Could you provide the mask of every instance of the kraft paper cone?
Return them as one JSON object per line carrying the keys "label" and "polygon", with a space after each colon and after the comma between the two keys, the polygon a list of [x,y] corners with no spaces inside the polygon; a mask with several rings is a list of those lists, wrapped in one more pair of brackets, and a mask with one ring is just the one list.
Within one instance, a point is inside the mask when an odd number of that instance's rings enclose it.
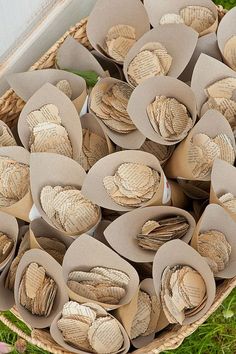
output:
{"label": "kraft paper cone", "polygon": [[[197,180],[192,174],[191,166],[188,162],[188,157],[191,141],[194,135],[201,133],[205,134],[211,138],[213,138],[219,134],[226,134],[231,141],[232,145],[235,151],[235,141],[233,133],[231,128],[228,122],[221,113],[215,110],[208,110],[204,115],[193,128],[188,135],[177,147],[170,158],[165,166],[164,170],[168,178],[184,178],[190,180]],[[211,176],[207,176],[202,178],[197,178],[200,180],[209,181]]]}
{"label": "kraft paper cone", "polygon": [[135,209],[133,208],[116,204],[108,194],[103,184],[104,177],[109,176],[113,176],[121,164],[127,162],[140,163],[150,167],[159,172],[160,176],[160,184],[153,198],[147,202],[142,204],[142,206],[160,205],[169,203],[171,196],[171,192],[166,178],[158,160],[151,154],[145,152],[134,150],[127,150],[114,153],[99,160],[89,171],[84,181],[82,188],[82,193],[94,203],[104,208],[105,208],[117,211],[127,211]]}
{"label": "kraft paper cone", "polygon": [[192,76],[194,68],[199,57],[202,53],[203,53],[220,61],[222,61],[222,59],[220,51],[218,45],[217,38],[215,33],[210,33],[208,34],[203,36],[198,39],[197,44],[191,59],[189,63],[183,72],[180,76],[179,79],[187,83],[191,81]]}
{"label": "kraft paper cone", "polygon": [[236,68],[232,66],[232,63],[228,61],[224,54],[224,49],[227,42],[231,37],[236,35],[235,25],[236,21],[236,9],[234,6],[222,19],[219,25],[217,33],[218,44],[225,63],[230,66],[234,71]]}
{"label": "kraft paper cone", "polygon": [[58,108],[60,117],[62,122],[62,126],[66,129],[70,141],[72,146],[73,155],[73,159],[77,160],[80,154],[82,146],[82,129],[78,113],[68,97],[56,87],[49,83],[46,83],[37,91],[33,94],[26,104],[21,112],[18,122],[18,130],[19,136],[24,146],[27,150],[30,150],[30,146],[29,143],[31,134],[31,130],[27,122],[27,115],[33,111],[38,110],[42,107],[47,104],[54,104]]}
{"label": "kraft paper cone", "polygon": [[184,242],[188,243],[192,236],[196,225],[192,216],[185,210],[169,206],[153,206],[135,210],[124,214],[111,223],[104,231],[104,236],[111,247],[123,257],[133,262],[144,263],[153,262],[156,251],[146,250],[139,247],[136,238],[145,223],[149,220],[157,220],[157,221],[166,217],[175,216],[184,216],[187,220],[189,224],[189,228],[186,234],[182,239]]}
{"label": "kraft paper cone", "polygon": [[[56,315],[50,327],[50,333],[52,337],[59,345],[67,350],[71,353],[82,354],[86,354],[89,353],[78,349],[74,347],[65,342],[61,332],[58,327],[57,324],[58,320],[61,318],[62,314],[61,312]],[[130,346],[130,342],[127,334],[125,330],[119,321],[117,321],[117,322],[122,333],[124,338],[124,343],[122,347],[118,352],[118,353],[122,354],[126,354],[128,351]],[[110,314],[106,314],[109,316],[113,318],[115,318]]]}
{"label": "kraft paper cone", "polygon": [[93,113],[102,128],[102,129],[107,136],[117,145],[123,148],[130,149],[137,149],[141,147],[145,140],[145,138],[137,128],[136,130],[129,132],[131,133],[125,134],[119,133],[111,129],[105,125],[101,119],[92,112],[91,107],[91,99],[92,97],[96,97],[98,96],[100,92],[105,92],[109,90],[115,83],[118,83],[122,81],[112,78],[106,78],[99,80],[99,81],[92,90],[89,100],[88,105],[90,114],[91,113]]}
{"label": "kraft paper cone", "polygon": [[190,246],[180,240],[174,240],[167,243],[160,248],[156,254],[153,264],[153,278],[155,290],[158,295],[160,295],[161,289],[161,280],[162,274],[164,270],[167,266],[173,267],[177,265],[184,265],[189,266],[196,270],[201,275],[205,282],[206,288],[207,297],[205,305],[198,313],[190,317],[185,318],[182,325],[188,325],[202,318],[209,309],[214,301],[215,297],[216,289],[215,281],[211,270],[209,266],[203,257],[196,251]]}
{"label": "kraft paper cone", "polygon": [[177,182],[182,188],[182,189],[187,196],[192,199],[202,200],[203,199],[209,199],[210,187],[210,181],[191,181],[180,178],[178,178]]}
{"label": "kraft paper cone", "polygon": [[[0,210],[6,213],[28,222],[29,220],[29,213],[32,207],[33,202],[32,199],[30,190],[30,186],[29,185],[29,190],[23,198],[14,204],[10,206],[6,207],[1,207]],[[4,147],[0,148],[0,156],[5,156],[11,158],[16,161],[24,164],[29,165],[30,155],[28,151],[22,147],[14,146],[16,147]]]}
{"label": "kraft paper cone", "polygon": [[218,14],[217,9],[213,1],[209,0],[159,0],[158,2],[154,0],[144,0],[144,5],[147,11],[149,18],[150,22],[153,27],[160,25],[160,21],[163,15],[168,14],[175,14],[179,15],[180,10],[188,6],[201,6],[206,7],[212,11],[216,19],[215,23],[201,34],[202,36],[212,32],[216,31],[218,23]]}
{"label": "kraft paper cone", "polygon": [[133,122],[141,133],[150,140],[163,145],[174,145],[184,139],[187,133],[178,139],[174,140],[167,140],[155,131],[149,119],[147,112],[147,106],[155,100],[156,96],[164,96],[172,98],[176,98],[179,102],[185,105],[192,119],[192,125],[194,125],[196,120],[196,100],[193,92],[189,86],[177,79],[170,77],[161,76],[148,79],[141,83],[135,88],[130,98],[127,111]]}
{"label": "kraft paper cone", "polygon": [[53,69],[42,69],[44,70],[27,71],[27,72],[11,74],[7,78],[8,83],[20,98],[27,102],[33,94],[37,91],[46,83],[50,83],[55,86],[60,80],[66,80],[69,82],[72,89],[72,100],[78,112],[80,112],[86,97],[86,83],[84,79],[79,76],[69,72],[61,70]]}
{"label": "kraft paper cone", "polygon": [[187,209],[189,204],[189,200],[187,196],[185,194],[181,186],[176,182],[172,180],[168,180],[168,184],[170,185],[171,195],[171,206],[172,206],[183,209]]}
{"label": "kraft paper cone", "polygon": [[210,203],[214,203],[219,205],[227,211],[231,217],[232,218],[236,221],[236,214],[231,211],[227,208],[225,206],[219,199],[221,196],[227,193],[231,193],[236,196],[236,188],[235,184],[236,172],[236,168],[228,163],[224,161],[217,159],[214,163],[213,165],[211,177]]}
{"label": "kraft paper cone", "polygon": [[196,98],[197,104],[198,114],[202,115],[201,112],[202,107],[207,100],[208,99],[207,95],[204,90],[210,85],[216,82],[225,78],[230,77],[236,78],[236,72],[231,69],[226,65],[219,61],[205,54],[201,54],[195,66],[192,77],[191,83],[191,87],[194,92]]}
{"label": "kraft paper cone", "polygon": [[[32,153],[30,159],[30,179],[32,195],[33,200],[36,207],[42,218],[50,225],[55,228],[50,219],[43,210],[41,206],[40,197],[41,191],[44,186],[73,186],[80,190],[84,180],[86,174],[84,170],[78,163],[71,159],[67,157],[61,155],[49,153]],[[87,233],[93,233],[100,220],[100,218],[95,226],[93,226]],[[59,231],[66,235],[71,236],[79,236],[77,235],[72,235],[60,230]]]}
{"label": "kraft paper cone", "polygon": [[[30,325],[35,328],[45,328],[49,326],[57,313],[62,309],[64,304],[69,300],[67,295],[66,290],[63,279],[62,270],[61,266],[48,254],[44,251],[38,249],[34,249],[26,252],[23,256],[18,266],[16,274],[16,278],[15,282],[14,289],[15,302],[20,315],[26,323]],[[47,275],[54,279],[58,287],[57,292],[51,312],[48,317],[34,315],[20,304],[18,295],[20,283],[23,275],[26,269],[32,262],[34,262],[41,266],[43,266],[46,271]]]}
{"label": "kraft paper cone", "polygon": [[[139,277],[137,271],[128,262],[123,259],[107,246],[86,234],[83,234],[76,240],[73,243],[68,249],[65,255],[62,266],[65,284],[67,284],[67,281],[69,273],[76,270],[89,271],[91,268],[99,266],[114,269],[121,270],[129,276],[130,280],[126,290],[126,295],[121,299],[120,304],[114,305],[98,302],[97,303],[105,308],[110,310],[115,309],[130,302],[137,290],[139,282]],[[96,301],[82,297],[71,290],[67,287],[68,294],[71,299],[80,302],[78,303],[92,302],[96,302]]]}
{"label": "kraft paper cone", "polygon": [[[124,24],[129,25],[135,28],[136,40],[138,40],[145,32],[149,31],[150,27],[148,16],[144,7],[142,3],[138,0],[129,0],[128,2],[125,0],[98,0],[89,16],[87,25],[86,29],[88,38],[94,49],[95,49],[104,56],[108,56],[104,51],[105,42],[105,38],[108,32],[113,25]],[[111,57],[109,59],[114,61]]]}
{"label": "kraft paper cone", "polygon": [[109,153],[113,153],[115,150],[115,148],[113,144],[107,134],[103,131],[102,127],[99,123],[98,121],[93,114],[88,113],[86,114],[85,114],[80,118],[82,129],[87,129],[92,132],[100,136],[104,139],[106,140],[109,152]]}
{"label": "kraft paper cone", "polygon": [[172,63],[169,71],[167,75],[175,78],[179,77],[189,62],[195,49],[197,43],[198,37],[198,33],[186,26],[181,24],[171,24],[163,26],[159,26],[151,30],[143,35],[134,45],[129,51],[125,59],[123,68],[126,79],[130,84],[128,75],[127,71],[130,63],[144,45],[151,42],[158,42],[162,44],[166,49],[168,53],[172,58]]}
{"label": "kraft paper cone", "polygon": [[225,235],[226,239],[231,246],[231,253],[229,259],[229,261],[226,266],[225,269],[215,274],[216,278],[228,279],[233,278],[236,274],[236,248],[235,229],[236,225],[235,220],[233,220],[227,211],[220,206],[215,204],[209,204],[206,208],[199,221],[197,224],[191,243],[192,247],[198,250],[198,238],[201,233],[211,230],[216,230],[221,232]]}

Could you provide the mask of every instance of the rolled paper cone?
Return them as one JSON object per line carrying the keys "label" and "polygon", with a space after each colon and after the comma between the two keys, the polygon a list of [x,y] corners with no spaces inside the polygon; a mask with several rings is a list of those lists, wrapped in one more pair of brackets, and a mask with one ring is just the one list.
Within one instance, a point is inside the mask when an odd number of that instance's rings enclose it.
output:
{"label": "rolled paper cone", "polygon": [[224,279],[228,279],[233,278],[236,274],[236,246],[235,231],[236,223],[234,219],[232,219],[228,212],[220,206],[215,204],[209,204],[206,208],[199,221],[198,222],[191,241],[191,246],[195,248],[198,252],[198,242],[200,234],[211,230],[215,230],[220,232],[224,234],[228,243],[230,244],[231,248],[231,252],[229,260],[224,269],[215,274],[216,278]]}
{"label": "rolled paper cone", "polygon": [[[6,207],[1,207],[0,210],[17,218],[25,221],[29,222],[29,213],[32,207],[33,203],[29,184],[29,190],[22,199],[18,201],[10,206]],[[30,155],[28,151],[22,147],[15,146],[13,147],[4,147],[0,148],[0,156],[3,156],[8,157],[20,163],[24,164],[29,165]]]}
{"label": "rolled paper cone", "polygon": [[141,147],[145,140],[145,138],[141,132],[137,129],[130,132],[126,134],[119,133],[111,129],[106,125],[104,124],[102,119],[101,119],[92,111],[91,106],[91,102],[92,98],[96,99],[100,92],[105,92],[110,89],[113,85],[117,83],[121,83],[121,81],[110,77],[106,78],[99,80],[99,81],[92,90],[90,96],[88,103],[89,111],[91,113],[95,116],[102,129],[107,136],[117,145],[127,149],[137,149]]}
{"label": "rolled paper cone", "polygon": [[[109,56],[104,52],[105,40],[106,36],[111,27],[115,25],[123,24],[131,26],[136,29],[135,30],[136,41],[145,33],[150,29],[149,19],[145,9],[142,3],[138,0],[131,0],[128,2],[125,0],[98,0],[95,5],[89,16],[87,25],[86,29],[88,38],[94,49],[98,51],[101,54],[106,57]],[[109,57],[110,60],[114,60],[113,59]],[[106,21],[103,19],[106,18]]]}
{"label": "rolled paper cone", "polygon": [[171,196],[171,192],[166,178],[158,160],[151,154],[145,152],[134,150],[127,150],[125,151],[120,151],[107,156],[99,160],[89,171],[84,181],[82,188],[82,193],[89,199],[96,204],[108,209],[119,211],[126,211],[133,210],[134,208],[119,205],[113,201],[111,197],[108,195],[103,183],[104,177],[114,175],[120,165],[127,162],[130,163],[138,163],[143,164],[159,172],[160,176],[160,183],[158,188],[152,199],[142,205],[143,206],[160,205],[169,203]]}
{"label": "rolled paper cone", "polygon": [[[208,97],[205,91],[206,88],[212,84],[218,81],[229,77],[236,78],[236,72],[223,63],[214,58],[211,57],[205,54],[201,54],[198,59],[194,68],[191,83],[191,87],[194,93],[196,98],[198,114],[201,116],[202,114],[201,110],[203,105],[207,102]],[[211,70],[208,69],[211,68]]]}
{"label": "rolled paper cone", "polygon": [[[62,272],[62,268],[57,261],[44,251],[38,249],[34,249],[26,252],[21,259],[17,269],[15,282],[14,289],[15,302],[20,315],[26,323],[30,325],[35,328],[45,328],[49,326],[54,318],[58,312],[62,310],[64,304],[69,300],[64,283]],[[45,269],[47,275],[55,281],[57,285],[57,292],[54,301],[52,309],[48,317],[34,315],[24,307],[20,304],[19,297],[19,288],[21,281],[23,275],[26,269],[32,262],[36,263],[41,266]]]}
{"label": "rolled paper cone", "polygon": [[[50,333],[55,342],[57,343],[62,347],[66,349],[69,353],[84,354],[89,353],[84,351],[77,349],[74,347],[65,342],[62,334],[57,325],[57,323],[63,314],[60,311],[53,320],[53,321],[50,327]],[[130,345],[130,341],[127,334],[125,330],[119,321],[117,321],[119,327],[122,333],[124,338],[124,342],[122,348],[117,352],[121,354],[125,354],[129,351]],[[114,318],[113,316],[109,314],[112,318]]]}
{"label": "rolled paper cone", "polygon": [[172,240],[172,241],[165,243],[158,251],[155,256],[153,264],[153,278],[155,290],[158,296],[160,295],[161,289],[161,280],[163,272],[166,267],[173,267],[178,265],[182,265],[191,267],[197,271],[202,277],[205,283],[206,287],[206,292],[207,298],[204,307],[197,313],[192,316],[186,317],[183,322],[183,325],[188,325],[198,320],[204,316],[207,312],[213,303],[215,298],[216,290],[215,280],[214,279],[213,274],[209,266],[203,257],[201,257],[199,253],[190,246],[180,240]]}
{"label": "rolled paper cone", "polygon": [[[232,193],[236,197],[236,188],[235,184],[236,172],[236,168],[228,163],[224,161],[217,159],[213,165],[211,177],[210,201],[210,203],[218,204],[228,212],[231,217],[236,221],[236,214],[231,211],[218,199],[222,196],[227,193]],[[221,172],[224,171],[224,173]]]}
{"label": "rolled paper cone", "polygon": [[[225,55],[225,46],[227,42],[231,37],[236,36],[235,24],[236,20],[236,9],[234,6],[230,11],[229,10],[225,16],[224,16],[220,22],[217,33],[218,45],[224,60],[224,62],[234,70],[236,70],[235,64],[233,66],[231,61],[227,60],[228,59]],[[235,62],[235,45],[233,46],[231,55]]]}
{"label": "rolled paper cone", "polygon": [[201,133],[206,134],[208,137],[213,138],[219,134],[226,134],[230,140],[235,152],[235,141],[233,133],[231,128],[228,122],[220,112],[213,110],[208,110],[204,115],[197,123],[189,133],[187,137],[179,144],[166,164],[164,168],[165,173],[168,178],[184,178],[190,180],[201,180],[206,181],[210,180],[210,176],[199,178],[195,178],[192,173],[192,169],[188,161],[188,157],[192,139],[194,135]]}
{"label": "rolled paper cone", "polygon": [[73,159],[77,160],[80,154],[82,147],[82,129],[78,113],[68,97],[56,87],[49,83],[47,83],[38,90],[33,94],[26,104],[21,112],[18,122],[18,132],[22,143],[27,150],[30,150],[30,146],[29,144],[32,131],[31,130],[27,121],[27,117],[29,113],[36,110],[40,110],[40,108],[48,104],[53,104],[58,108],[62,126],[65,128],[68,134],[68,137],[71,143],[73,154]]}
{"label": "rolled paper cone", "polygon": [[[172,58],[172,63],[169,71],[167,75],[176,78],[178,78],[182,72],[183,72],[190,60],[197,44],[198,36],[197,32],[186,26],[181,24],[170,24],[163,26],[159,26],[151,30],[143,35],[133,46],[129,51],[125,58],[124,65],[123,69],[126,80],[132,85],[129,80],[128,72],[128,68],[131,62],[140,51],[143,46],[148,43],[153,42],[158,42],[162,44],[166,49],[168,53]],[[173,35],[175,36],[175,40],[173,42]]]}
{"label": "rolled paper cone", "polygon": [[[97,240],[86,234],[83,234],[76,240],[73,243],[68,249],[65,255],[62,266],[65,285],[67,283],[68,277],[70,272],[78,270],[83,271],[88,271],[93,268],[98,266],[108,268],[119,270],[128,275],[130,279],[126,289],[126,293],[118,305],[113,305],[99,302],[86,298],[74,292],[67,286],[68,295],[71,299],[80,303],[84,303],[88,302],[97,303],[107,309],[112,310],[117,308],[130,302],[137,290],[139,282],[139,276],[135,269],[126,261],[105,245]],[[83,252],[86,248],[87,252]],[[95,253],[97,257],[93,257]]]}
{"label": "rolled paper cone", "polygon": [[87,95],[86,88],[86,84],[85,80],[81,77],[72,73],[66,71],[55,69],[41,69],[43,70],[38,70],[12,74],[7,77],[7,81],[16,94],[26,102],[28,101],[33,94],[41,88],[44,84],[49,83],[56,85],[59,81],[64,80],[68,81],[72,89],[72,100],[78,112],[80,112]]}
{"label": "rolled paper cone", "polygon": [[187,133],[181,138],[173,140],[167,140],[155,131],[149,119],[147,111],[147,107],[155,100],[156,96],[164,96],[174,98],[181,103],[184,104],[190,114],[192,121],[192,125],[194,125],[196,120],[196,100],[193,92],[189,86],[177,79],[170,77],[161,76],[152,78],[146,80],[135,88],[130,98],[128,105],[128,113],[133,122],[141,133],[150,140],[163,145],[173,145],[184,139]]}
{"label": "rolled paper cone", "polygon": [[176,182],[172,180],[168,180],[169,186],[170,184],[171,194],[171,204],[174,208],[175,207],[183,209],[187,209],[189,205],[189,199],[184,192],[181,186]]}
{"label": "rolled paper cone", "polygon": [[173,216],[184,216],[189,224],[189,228],[182,240],[187,243],[189,242],[193,234],[194,229],[196,225],[192,216],[185,210],[169,206],[153,206],[139,209],[126,213],[115,220],[105,229],[104,234],[105,237],[110,246],[123,257],[133,262],[144,263],[153,262],[156,251],[147,250],[142,248],[139,246],[136,238],[140,232],[144,224],[149,220],[157,220]]}

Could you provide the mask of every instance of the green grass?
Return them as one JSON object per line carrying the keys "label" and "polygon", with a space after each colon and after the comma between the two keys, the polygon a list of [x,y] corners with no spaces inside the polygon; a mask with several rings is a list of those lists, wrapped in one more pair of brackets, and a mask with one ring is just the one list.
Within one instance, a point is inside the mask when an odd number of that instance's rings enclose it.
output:
{"label": "green grass", "polygon": [[229,9],[230,9],[236,5],[236,0],[215,0],[214,2],[217,4],[222,5],[224,8]]}

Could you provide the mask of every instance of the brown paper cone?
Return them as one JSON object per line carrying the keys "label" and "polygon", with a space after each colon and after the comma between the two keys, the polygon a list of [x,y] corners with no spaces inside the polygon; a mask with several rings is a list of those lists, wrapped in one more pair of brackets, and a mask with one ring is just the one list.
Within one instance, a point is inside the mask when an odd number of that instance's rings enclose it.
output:
{"label": "brown paper cone", "polygon": [[80,112],[85,100],[87,94],[86,91],[86,84],[84,79],[79,76],[69,72],[61,70],[53,69],[45,69],[41,70],[38,70],[12,74],[7,77],[7,80],[9,84],[19,97],[21,97],[26,103],[33,94],[37,91],[46,83],[50,83],[55,86],[59,80],[66,80],[70,83],[72,90],[72,101],[76,107],[77,111]]}
{"label": "brown paper cone", "polygon": [[191,83],[191,87],[194,92],[196,98],[197,104],[198,113],[201,114],[201,110],[203,105],[207,100],[207,95],[204,90],[210,85],[220,80],[225,78],[230,77],[236,78],[236,72],[231,69],[227,66],[219,61],[205,54],[201,54],[195,66],[192,77]]}
{"label": "brown paper cone", "polygon": [[29,144],[31,133],[30,127],[27,122],[27,115],[31,112],[39,109],[43,106],[47,104],[53,104],[57,107],[59,111],[59,115],[61,119],[62,123],[68,133],[68,136],[72,146],[73,154],[73,159],[77,160],[80,154],[82,146],[82,129],[80,121],[79,116],[74,106],[66,95],[50,83],[46,83],[37,91],[33,94],[24,107],[20,115],[18,123],[18,132],[21,140],[25,148],[29,150],[30,148]]}
{"label": "brown paper cone", "polygon": [[166,217],[180,215],[186,218],[190,226],[188,231],[182,240],[187,243],[189,242],[193,234],[196,225],[192,216],[186,211],[178,208],[167,206],[153,206],[135,210],[124,214],[111,223],[104,231],[104,236],[111,247],[123,257],[133,262],[141,263],[152,262],[156,253],[156,251],[146,250],[139,247],[136,238],[145,222],[149,220],[158,220]]}
{"label": "brown paper cone", "polygon": [[[211,182],[209,181],[198,181],[199,183],[199,185],[195,185],[186,179],[178,178],[177,182],[181,187],[184,192],[188,198],[193,199],[201,200],[204,199],[209,199],[210,185]],[[201,182],[208,185],[207,189],[205,188],[201,188]]]}
{"label": "brown paper cone", "polygon": [[211,271],[209,266],[203,257],[196,251],[190,246],[180,240],[174,240],[167,243],[160,248],[156,254],[153,264],[153,278],[155,290],[158,295],[160,295],[161,289],[161,279],[164,269],[168,266],[172,267],[178,265],[184,265],[189,266],[196,270],[201,275],[205,282],[206,288],[207,297],[205,305],[198,313],[192,316],[187,318],[183,321],[183,325],[187,325],[193,323],[199,319],[208,311],[212,304],[215,298],[216,287],[212,271]]}
{"label": "brown paper cone", "polygon": [[[30,325],[35,328],[44,328],[48,327],[51,323],[56,314],[60,311],[65,303],[69,300],[67,295],[66,290],[63,279],[62,270],[61,266],[49,255],[44,251],[38,249],[34,249],[26,252],[23,256],[18,266],[16,274],[16,278],[14,288],[15,303],[20,314],[24,321]],[[43,266],[49,276],[56,282],[58,287],[57,292],[52,309],[51,313],[47,318],[31,314],[30,312],[19,303],[18,293],[21,280],[24,272],[30,263],[34,262],[41,266]]]}
{"label": "brown paper cone", "polygon": [[152,126],[147,113],[147,106],[154,101],[156,96],[164,96],[177,99],[181,103],[185,105],[191,116],[193,125],[195,124],[196,118],[196,102],[194,94],[190,87],[181,81],[171,77],[165,77],[161,76],[152,78],[146,80],[135,88],[130,98],[127,111],[133,122],[141,133],[150,140],[163,145],[173,145],[181,141],[187,134],[180,139],[172,140],[167,140],[155,131]]}
{"label": "brown paper cone", "polygon": [[[106,56],[108,55],[103,50],[105,42],[105,38],[110,28],[115,25],[120,24],[124,24],[129,25],[135,28],[136,36],[136,41],[146,32],[150,29],[149,19],[145,9],[142,3],[138,0],[129,0],[128,2],[125,0],[98,0],[89,16],[87,27],[87,33],[89,41],[96,50],[103,55]],[[106,19],[104,22],[104,18]]]}
{"label": "brown paper cone", "polygon": [[236,172],[236,168],[228,163],[224,161],[217,159],[214,163],[213,165],[211,177],[210,203],[214,203],[219,205],[226,210],[235,221],[236,221],[236,214],[231,211],[227,208],[225,206],[219,199],[221,196],[227,193],[231,193],[236,196],[236,188],[235,184]]}
{"label": "brown paper cone", "polygon": [[213,1],[209,0],[159,0],[158,3],[154,0],[144,0],[144,5],[147,11],[149,18],[150,22],[154,28],[160,24],[160,20],[164,14],[179,14],[180,10],[185,7],[194,5],[206,7],[212,11],[216,19],[215,23],[208,29],[200,35],[205,35],[212,32],[216,31],[218,23],[218,16],[217,9]]}
{"label": "brown paper cone", "polygon": [[[127,149],[137,149],[141,147],[145,140],[145,138],[137,128],[136,130],[129,132],[131,133],[125,134],[119,133],[113,130],[106,126],[100,118],[94,114],[97,120],[105,134],[117,145]],[[106,78],[99,80],[99,81],[92,90],[88,104],[89,109],[90,113],[93,113],[90,106],[91,106],[91,97],[96,96],[98,91],[106,91],[110,89],[115,83],[121,82],[122,81],[112,78],[108,77],[110,78]]]}
{"label": "brown paper cone", "polygon": [[101,159],[89,170],[82,187],[82,193],[93,202],[102,207],[105,208],[118,211],[126,211],[133,210],[133,208],[116,204],[107,193],[103,184],[103,177],[114,175],[119,166],[123,163],[128,162],[144,164],[159,172],[161,177],[160,184],[153,198],[141,206],[146,206],[167,204],[170,199],[170,189],[165,176],[158,160],[151,154],[145,152],[133,150],[127,150],[114,153]]}
{"label": "brown paper cone", "polygon": [[[79,189],[81,189],[86,174],[84,170],[78,163],[71,159],[67,157],[61,155],[49,153],[32,153],[30,160],[30,176],[32,196],[34,203],[40,214],[43,219],[50,225],[55,228],[51,221],[41,207],[40,196],[41,191],[44,186],[57,186],[55,185],[64,186],[73,186]],[[100,218],[96,224],[87,233],[93,233],[98,224],[100,220]],[[58,230],[68,236],[79,236],[77,235],[72,235],[65,232]]]}
{"label": "brown paper cone", "polygon": [[[128,75],[127,71],[130,63],[144,45],[150,42],[158,42],[162,44],[166,49],[168,53],[173,59],[168,75],[175,78],[179,77],[189,62],[195,49],[197,42],[198,36],[197,32],[186,26],[181,24],[170,24],[163,26],[159,26],[144,34],[134,45],[130,50],[127,55],[124,62],[124,68],[123,68],[126,79],[130,84]],[[175,38],[173,41],[173,37]]]}
{"label": "brown paper cone", "polygon": [[[188,135],[177,147],[165,166],[164,170],[168,178],[184,178],[190,180],[195,180],[196,178],[192,175],[192,171],[191,167],[188,162],[188,157],[191,141],[194,135],[201,133],[207,134],[210,138],[213,138],[219,134],[226,134],[231,141],[232,145],[235,151],[235,141],[233,133],[231,128],[228,122],[221,113],[215,110],[208,110],[204,115],[193,128]],[[210,175],[200,179],[206,181],[210,180]]]}
{"label": "brown paper cone", "polygon": [[170,184],[171,194],[171,204],[174,208],[175,207],[183,209],[187,209],[189,205],[189,201],[190,202],[188,198],[184,192],[181,186],[176,182],[172,180],[168,180],[169,186]]}
{"label": "brown paper cone", "polygon": [[[71,353],[81,354],[85,354],[89,352],[87,352],[77,349],[64,341],[62,334],[57,325],[58,320],[61,318],[61,312],[56,315],[50,327],[50,333],[53,339],[61,346]],[[117,321],[124,338],[124,343],[122,348],[120,349],[118,353],[122,354],[126,354],[128,351],[130,346],[130,342],[127,334],[125,330],[119,321]],[[113,318],[114,318],[111,314],[107,314]]]}
{"label": "brown paper cone", "polygon": [[[32,207],[33,202],[32,201],[31,192],[29,191],[23,198],[14,204],[8,207],[1,207],[0,210],[6,213],[28,222],[29,220],[29,213]],[[29,162],[30,156],[29,152],[22,147],[14,146],[16,147],[4,147],[0,148],[0,156],[4,156],[9,157],[18,162],[23,163],[29,166]]]}
{"label": "brown paper cone", "polygon": [[[224,51],[225,45],[227,42],[231,37],[236,35],[235,27],[236,19],[236,9],[234,6],[223,18],[220,23],[218,29],[217,34],[218,44],[225,63],[231,67],[231,63],[226,59],[224,55]],[[233,71],[235,68],[232,67]]]}
{"label": "brown paper cone", "polygon": [[209,204],[206,208],[199,221],[197,224],[191,243],[192,247],[194,247],[197,251],[198,247],[198,238],[200,233],[205,232],[211,230],[216,230],[222,232],[225,236],[228,242],[231,246],[231,252],[228,264],[226,265],[225,269],[215,274],[216,277],[226,279],[233,278],[236,274],[236,248],[235,229],[236,225],[235,221],[231,217],[221,206],[214,204]]}
{"label": "brown paper cone", "polygon": [[[65,255],[62,267],[63,269],[64,280],[66,284],[69,273],[76,270],[88,271],[92,268],[98,266],[120,270],[127,274],[130,278],[130,280],[126,290],[126,295],[123,297],[118,305],[114,305],[98,302],[97,303],[107,309],[114,309],[126,304],[129,303],[137,290],[139,282],[139,278],[135,269],[126,261],[109,248],[102,243],[96,240],[87,234],[83,234],[76,240],[73,243],[68,249]],[[70,298],[81,303],[89,302],[97,302],[89,299],[85,298],[75,293],[67,287],[67,290]]]}

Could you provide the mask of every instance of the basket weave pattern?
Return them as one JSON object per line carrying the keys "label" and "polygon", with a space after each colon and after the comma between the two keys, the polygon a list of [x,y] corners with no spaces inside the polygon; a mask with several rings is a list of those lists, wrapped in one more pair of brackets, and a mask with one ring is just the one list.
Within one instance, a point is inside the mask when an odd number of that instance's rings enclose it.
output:
{"label": "basket weave pattern", "polygon": [[[134,351],[134,353],[141,354],[157,354],[167,350],[174,349],[181,345],[184,339],[195,331],[221,304],[224,300],[236,286],[236,277],[232,279],[223,281],[217,288],[216,298],[210,309],[201,319],[190,325],[181,326],[177,325],[171,327],[158,336],[154,341],[144,348]],[[86,34],[86,29],[87,19],[83,19],[68,31],[31,67],[30,70],[44,69],[54,67],[57,50],[69,34],[89,49],[92,49]],[[0,320],[12,330],[27,341],[51,353],[60,354],[70,354],[54,342],[48,333],[43,330],[32,330],[31,336],[29,336],[23,332],[5,317],[0,314]],[[18,117],[25,103],[10,88],[0,99],[0,119],[7,123],[11,127],[16,125]],[[219,10],[220,17],[223,17],[224,12],[221,6]],[[12,312],[17,315],[16,309],[12,309]]]}

